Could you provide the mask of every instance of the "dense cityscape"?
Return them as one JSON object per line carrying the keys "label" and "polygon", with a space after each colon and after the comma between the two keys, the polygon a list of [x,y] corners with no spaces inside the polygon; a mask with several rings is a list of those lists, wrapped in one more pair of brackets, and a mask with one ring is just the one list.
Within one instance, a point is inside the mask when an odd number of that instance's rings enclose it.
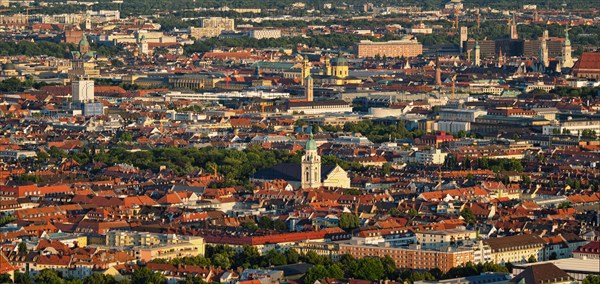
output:
{"label": "dense cityscape", "polygon": [[596,0],[421,0],[352,0],[341,2],[322,0],[197,0],[102,0],[92,1],[32,0],[0,0],[0,283],[49,284],[209,284],[340,284],[517,283],[521,284],[600,283],[600,3]]}

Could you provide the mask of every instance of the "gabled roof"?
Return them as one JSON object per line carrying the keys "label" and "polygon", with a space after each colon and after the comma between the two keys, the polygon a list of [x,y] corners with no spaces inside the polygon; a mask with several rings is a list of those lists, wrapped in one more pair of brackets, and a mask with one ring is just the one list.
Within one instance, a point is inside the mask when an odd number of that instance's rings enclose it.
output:
{"label": "gabled roof", "polygon": [[559,269],[558,267],[551,263],[544,263],[542,264],[529,266],[526,269],[511,280],[510,283],[520,283],[522,282],[528,284],[557,283],[572,280],[572,278],[565,272]]}
{"label": "gabled roof", "polygon": [[[271,180],[301,181],[301,165],[297,164],[287,163],[283,163],[274,166],[270,168],[259,170],[254,175],[254,179]],[[326,178],[329,173],[337,166],[334,165],[321,165],[321,179]]]}

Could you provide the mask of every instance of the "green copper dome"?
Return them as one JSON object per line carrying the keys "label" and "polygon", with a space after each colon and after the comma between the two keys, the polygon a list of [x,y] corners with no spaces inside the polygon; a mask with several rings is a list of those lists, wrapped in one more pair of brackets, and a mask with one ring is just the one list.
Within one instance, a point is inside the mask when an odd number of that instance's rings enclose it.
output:
{"label": "green copper dome", "polygon": [[306,150],[317,150],[316,142],[315,141],[312,133],[311,132],[310,137],[306,144],[305,149]]}
{"label": "green copper dome", "polygon": [[89,42],[87,40],[86,36],[84,35],[80,41],[79,44],[79,46],[89,46]]}

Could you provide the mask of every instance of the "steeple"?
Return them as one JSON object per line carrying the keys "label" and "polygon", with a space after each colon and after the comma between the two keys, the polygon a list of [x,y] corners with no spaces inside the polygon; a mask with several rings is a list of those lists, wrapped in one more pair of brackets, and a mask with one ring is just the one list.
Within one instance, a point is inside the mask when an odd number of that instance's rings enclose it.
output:
{"label": "steeple", "polygon": [[324,64],[324,70],[323,75],[330,76],[331,76],[332,72],[331,60],[331,56],[328,54],[325,55]]}
{"label": "steeple", "polygon": [[568,31],[569,31],[569,26],[567,25],[565,29],[565,37],[564,42],[562,47],[562,51],[561,66],[564,68],[569,68],[573,67],[574,63],[572,57],[572,53],[571,44]]}
{"label": "steeple", "polygon": [[541,39],[540,40],[540,45],[539,56],[538,61],[543,64],[544,67],[548,67],[549,65],[548,49],[547,46],[548,32],[549,31],[545,30]]}
{"label": "steeple", "polygon": [[306,84],[305,83],[305,78],[309,76],[310,76],[310,64],[307,56],[305,56],[304,58],[303,56],[301,71],[302,85]]}
{"label": "steeple", "polygon": [[498,63],[497,65],[499,68],[503,66],[504,64],[504,56],[502,50],[503,49],[500,49],[498,59]]}
{"label": "steeple", "polygon": [[82,55],[88,53],[90,49],[90,45],[87,39],[87,37],[85,33],[83,33],[82,38],[79,43],[78,45],[80,54]]}
{"label": "steeple", "polygon": [[305,189],[308,188],[317,188],[321,186],[321,158],[317,152],[317,147],[312,132],[311,132],[308,140],[305,147],[305,153],[302,157],[301,174],[301,187]]}
{"label": "steeple", "polygon": [[512,19],[510,23],[510,38],[514,40],[519,39],[517,29],[516,16],[514,12],[512,15]]}
{"label": "steeple", "polygon": [[311,102],[313,101],[313,96],[314,92],[313,87],[313,79],[310,75],[305,78],[304,79],[304,88],[305,97],[306,101]]}
{"label": "steeple", "polygon": [[480,51],[480,47],[478,43],[478,41],[476,41],[474,49],[475,51],[475,56],[474,63],[476,66],[480,66],[481,64]]}

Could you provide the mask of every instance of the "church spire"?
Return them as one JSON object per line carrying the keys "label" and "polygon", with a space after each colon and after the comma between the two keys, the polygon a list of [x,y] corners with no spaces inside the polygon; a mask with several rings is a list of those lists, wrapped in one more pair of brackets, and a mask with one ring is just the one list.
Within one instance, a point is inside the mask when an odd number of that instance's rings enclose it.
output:
{"label": "church spire", "polygon": [[514,12],[512,15],[512,19],[510,25],[510,38],[513,40],[519,39],[517,29],[516,15]]}
{"label": "church spire", "polygon": [[317,150],[317,146],[311,130],[310,135],[305,147],[305,153],[302,157],[301,174],[301,187],[305,189],[308,188],[317,188],[321,187],[322,182],[321,177],[321,158],[318,154]]}

